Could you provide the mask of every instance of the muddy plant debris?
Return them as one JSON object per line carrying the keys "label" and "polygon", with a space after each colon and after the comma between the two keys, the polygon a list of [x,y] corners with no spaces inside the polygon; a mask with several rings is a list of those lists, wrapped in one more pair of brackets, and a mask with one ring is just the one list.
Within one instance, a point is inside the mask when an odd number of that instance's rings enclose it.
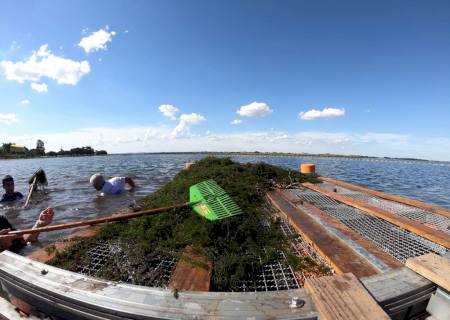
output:
{"label": "muddy plant debris", "polygon": [[283,251],[294,266],[296,271],[303,267],[309,271],[310,267],[295,256],[287,238],[282,233],[279,227],[280,221],[271,218],[261,227],[262,221],[267,220],[267,213],[264,207],[266,192],[276,187],[295,187],[304,182],[319,182],[316,175],[305,175],[263,163],[249,164],[236,163],[227,158],[208,157],[195,163],[189,170],[184,170],[177,174],[172,181],[156,192],[143,199],[139,205],[142,209],[148,209],[172,205],[188,201],[190,186],[208,179],[213,179],[226,191],[243,211],[243,214],[217,221],[210,221],[202,218],[189,208],[174,210],[156,215],[118,222],[102,226],[98,234],[92,238],[80,240],[67,251],[57,253],[49,263],[69,270],[76,270],[77,265],[84,264],[89,258],[87,252],[98,241],[114,241],[119,247],[98,273],[100,277],[110,280],[126,281],[141,285],[155,285],[157,279],[163,273],[150,268],[162,260],[172,258],[176,260],[188,245],[212,263],[211,291],[237,291],[239,281],[248,279],[255,269],[266,263],[273,263],[278,257],[275,252]]}

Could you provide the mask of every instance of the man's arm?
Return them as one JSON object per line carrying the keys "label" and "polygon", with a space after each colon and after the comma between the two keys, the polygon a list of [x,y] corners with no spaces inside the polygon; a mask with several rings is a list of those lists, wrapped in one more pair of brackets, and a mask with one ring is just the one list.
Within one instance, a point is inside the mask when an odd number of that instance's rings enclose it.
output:
{"label": "man's arm", "polygon": [[[33,227],[33,229],[46,226],[50,224],[53,220],[54,212],[53,208],[48,208],[43,211],[39,215],[38,219]],[[40,233],[36,233],[34,234],[28,234],[23,236],[23,239],[27,242],[32,242],[37,241],[39,234]]]}
{"label": "man's arm", "polygon": [[132,178],[128,177],[125,177],[125,181],[131,188],[132,189],[136,187],[135,183]]}

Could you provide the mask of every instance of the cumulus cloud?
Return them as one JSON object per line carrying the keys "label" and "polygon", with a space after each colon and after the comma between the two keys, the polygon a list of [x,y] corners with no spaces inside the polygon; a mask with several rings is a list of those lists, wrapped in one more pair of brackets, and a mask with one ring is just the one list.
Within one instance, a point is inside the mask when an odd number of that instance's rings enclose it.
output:
{"label": "cumulus cloud", "polygon": [[169,118],[173,120],[176,120],[176,115],[180,110],[176,107],[172,105],[168,104],[164,104],[159,106],[159,110],[164,116]]}
{"label": "cumulus cloud", "polygon": [[177,152],[200,151],[241,151],[294,152],[350,154],[368,155],[372,156],[409,157],[450,161],[450,137],[428,137],[403,134],[381,133],[313,132],[301,132],[291,133],[283,131],[265,131],[233,133],[213,133],[194,135],[181,135],[174,140],[172,133],[173,129],[166,126],[138,126],[85,128],[74,131],[55,133],[28,135],[9,135],[2,133],[2,128],[0,124],[0,141],[12,141],[33,148],[37,139],[43,140],[48,150],[68,149],[82,145],[90,145],[96,149],[104,149],[111,153],[146,152]]}
{"label": "cumulus cloud", "polygon": [[20,104],[25,105],[30,104],[30,100],[26,99],[24,99],[20,101]]}
{"label": "cumulus cloud", "polygon": [[47,84],[43,83],[37,83],[33,82],[32,84],[31,82],[31,88],[35,91],[40,93],[49,91],[48,90],[48,88]]}
{"label": "cumulus cloud", "polygon": [[0,122],[7,123],[5,124],[10,124],[18,121],[16,114],[4,114],[0,113]]}
{"label": "cumulus cloud", "polygon": [[233,125],[238,125],[242,123],[242,120],[238,119],[233,120],[230,124]]}
{"label": "cumulus cloud", "polygon": [[116,35],[116,32],[112,31],[110,33],[108,25],[103,29],[101,29],[92,33],[88,36],[82,38],[78,44],[78,46],[84,49],[87,54],[91,52],[102,50],[107,50],[107,43],[112,41],[112,37]]}
{"label": "cumulus cloud", "polygon": [[240,116],[255,117],[262,117],[270,114],[274,111],[265,103],[259,102],[253,102],[253,103],[243,106],[241,106],[239,110],[237,112]]}
{"label": "cumulus cloud", "polygon": [[182,114],[180,117],[178,125],[173,129],[172,133],[172,137],[175,138],[180,136],[189,132],[191,126],[196,125],[203,121],[207,120],[206,119],[205,117],[199,114],[195,113],[190,113],[192,114]]}
{"label": "cumulus cloud", "polygon": [[324,118],[332,118],[341,117],[345,115],[345,109],[341,108],[323,108],[325,109],[321,110],[312,109],[308,111],[299,113],[299,118],[303,120],[314,120]]}
{"label": "cumulus cloud", "polygon": [[30,58],[17,62],[9,61],[1,61],[0,64],[4,71],[5,76],[7,80],[13,80],[22,83],[25,81],[37,82],[46,77],[55,80],[59,84],[65,84],[76,85],[82,77],[90,72],[90,66],[88,61],[76,61],[60,57],[55,55],[48,49],[48,45],[44,43],[38,50],[33,52]]}

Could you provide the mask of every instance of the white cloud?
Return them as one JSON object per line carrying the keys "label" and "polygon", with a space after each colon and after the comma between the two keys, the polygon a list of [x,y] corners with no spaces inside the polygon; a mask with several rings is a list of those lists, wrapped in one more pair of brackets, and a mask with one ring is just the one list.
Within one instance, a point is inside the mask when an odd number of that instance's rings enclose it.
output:
{"label": "white cloud", "polygon": [[30,100],[26,99],[24,99],[20,101],[20,104],[25,105],[26,105],[30,104]]}
{"label": "white cloud", "polygon": [[0,112],[0,122],[7,123],[5,124],[10,124],[18,121],[16,114],[1,114]]}
{"label": "white cloud", "polygon": [[325,109],[321,110],[312,109],[308,111],[299,113],[299,118],[303,120],[314,120],[324,118],[332,118],[341,117],[345,115],[345,109],[341,108],[323,108]]}
{"label": "white cloud", "polygon": [[48,49],[48,45],[44,44],[27,59],[22,61],[15,62],[11,61],[1,61],[0,64],[3,67],[5,76],[7,80],[14,80],[20,83],[27,81],[36,82],[45,77],[55,80],[59,84],[65,84],[76,85],[82,77],[90,72],[90,67],[88,61],[76,61],[56,56]]}
{"label": "white cloud", "polygon": [[265,103],[258,102],[254,102],[248,105],[242,106],[241,106],[237,113],[238,114],[242,116],[253,117],[257,116],[258,117],[262,117],[270,114],[274,111]]}
{"label": "white cloud", "polygon": [[190,113],[192,114],[182,114],[179,121],[178,125],[173,129],[172,133],[172,137],[175,138],[187,133],[189,133],[190,127],[199,123],[206,120],[207,119],[203,116],[199,114],[195,113]]}
{"label": "white cloud", "polygon": [[[104,149],[111,153],[144,152],[176,152],[199,151],[241,151],[294,152],[350,154],[356,154],[372,156],[409,157],[450,161],[450,137],[427,137],[404,134],[380,133],[313,132],[304,132],[290,133],[282,131],[267,131],[232,133],[214,133],[194,135],[181,135],[173,140],[173,129],[166,126],[151,127],[147,126],[110,127],[85,128],[69,132],[29,135],[10,135],[2,134],[2,129],[6,126],[0,126],[0,142],[11,141],[33,148],[37,139],[42,139],[46,145],[46,149],[57,151],[62,147],[68,149],[82,145],[90,145],[96,149]],[[16,118],[9,116],[8,121]]]}
{"label": "white cloud", "polygon": [[169,118],[173,120],[176,120],[176,115],[179,111],[180,110],[176,107],[172,105],[166,104],[164,104],[159,106],[159,110],[164,116]]}
{"label": "white cloud", "polygon": [[48,90],[48,88],[47,84],[43,83],[37,83],[33,82],[32,84],[31,82],[31,88],[35,91],[40,93],[49,91]]}
{"label": "white cloud", "polygon": [[238,125],[242,123],[242,120],[238,119],[233,120],[230,124],[233,125]]}
{"label": "white cloud", "polygon": [[104,28],[92,33],[88,36],[82,38],[78,44],[78,46],[84,49],[87,54],[94,51],[103,50],[107,50],[107,43],[112,41],[112,37],[116,35],[116,32],[113,31],[109,32],[109,27],[107,26]]}

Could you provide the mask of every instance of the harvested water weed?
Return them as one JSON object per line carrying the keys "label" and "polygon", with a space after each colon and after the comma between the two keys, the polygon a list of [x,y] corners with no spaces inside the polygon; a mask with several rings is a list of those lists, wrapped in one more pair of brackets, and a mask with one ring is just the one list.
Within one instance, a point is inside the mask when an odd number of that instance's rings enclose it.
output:
{"label": "harvested water weed", "polygon": [[[216,158],[210,157],[199,161],[188,170],[184,170],[175,176],[173,180],[161,189],[141,201],[142,210],[167,206],[184,201],[189,198],[190,202],[196,200],[191,196],[197,192],[206,199],[209,193],[220,194],[222,191],[230,196],[221,204],[229,204],[228,200],[232,200],[242,211],[238,214],[227,206],[228,210],[215,210],[216,216],[208,220],[199,216],[207,213],[193,209],[200,215],[193,215],[190,208],[181,208],[153,216],[146,216],[127,221],[113,223],[103,226],[98,234],[93,238],[79,241],[67,251],[57,254],[50,264],[74,271],[80,266],[89,263],[90,259],[88,252],[98,243],[102,241],[115,242],[120,249],[107,260],[96,276],[111,280],[130,281],[129,274],[135,275],[131,283],[147,286],[152,270],[146,262],[165,257],[178,258],[188,245],[212,263],[211,291],[238,291],[242,283],[251,279],[256,269],[260,268],[265,264],[276,263],[279,259],[279,255],[274,253],[283,252],[290,264],[300,270],[304,264],[294,253],[287,238],[281,232],[279,219],[267,218],[267,211],[264,206],[266,192],[276,186],[290,185],[305,182],[317,182],[316,176],[307,176],[263,163],[251,164],[240,164],[225,158]],[[189,190],[191,186],[210,179],[215,180],[222,190],[217,190],[215,184],[205,183],[206,189]],[[216,219],[218,212],[229,215],[228,219]]]}

